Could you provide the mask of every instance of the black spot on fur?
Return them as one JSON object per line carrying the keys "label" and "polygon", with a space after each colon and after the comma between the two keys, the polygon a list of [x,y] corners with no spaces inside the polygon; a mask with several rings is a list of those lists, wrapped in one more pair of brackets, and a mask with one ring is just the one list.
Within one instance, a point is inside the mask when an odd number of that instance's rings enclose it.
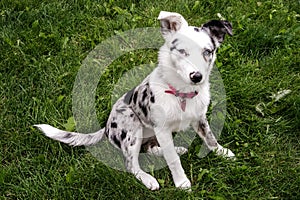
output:
{"label": "black spot on fur", "polygon": [[121,144],[119,140],[117,138],[115,134],[112,138],[115,144],[120,148],[121,148]]}
{"label": "black spot on fur", "polygon": [[148,94],[147,95],[147,90],[146,88],[143,92],[142,101],[145,101],[146,98]]}
{"label": "black spot on fur", "polygon": [[155,103],[155,98],[153,94],[151,93],[153,92],[150,93],[151,95],[150,99],[151,103]]}
{"label": "black spot on fur", "polygon": [[155,102],[155,98],[153,93],[154,92],[150,91],[150,100],[153,104]]}
{"label": "black spot on fur", "polygon": [[205,138],[206,135],[206,130],[205,130],[207,127],[208,126],[204,123],[200,122],[199,125],[198,129],[202,134]]}
{"label": "black spot on fur", "polygon": [[201,122],[199,124],[199,128],[203,130],[206,128],[206,124]]}
{"label": "black spot on fur", "polygon": [[170,43],[174,45],[170,48],[170,51],[174,51],[172,50],[176,49],[177,44],[175,43],[179,40],[178,39],[175,39]]}
{"label": "black spot on fur", "polygon": [[130,117],[134,117],[134,114],[132,113],[131,112]]}
{"label": "black spot on fur", "polygon": [[195,27],[194,30],[194,31],[199,32],[200,31],[199,28]]}
{"label": "black spot on fur", "polygon": [[134,87],[132,90],[128,91],[124,98],[124,102],[127,104],[130,104],[132,100],[133,93],[135,89]]}
{"label": "black spot on fur", "polygon": [[111,128],[117,128],[117,123],[116,122],[112,122],[111,124]]}
{"label": "black spot on fur", "polygon": [[131,140],[130,146],[133,146],[135,144],[135,140]]}
{"label": "black spot on fur", "polygon": [[122,129],[121,134],[121,140],[124,140],[125,139],[127,135],[127,131],[124,129]]}
{"label": "black spot on fur", "polygon": [[146,106],[141,103],[139,103],[139,106],[143,113],[146,118],[148,113]]}
{"label": "black spot on fur", "polygon": [[125,111],[127,110],[124,108],[119,108],[121,109],[116,109],[116,112],[121,113],[121,114]]}
{"label": "black spot on fur", "polygon": [[216,44],[215,41],[211,36],[210,38],[213,45],[213,50],[212,50],[213,52],[216,48]]}
{"label": "black spot on fur", "polygon": [[135,91],[134,95],[133,96],[133,103],[136,104],[138,95],[138,91]]}
{"label": "black spot on fur", "polygon": [[213,133],[210,131],[209,131],[206,136],[206,133],[204,133],[204,137],[207,137],[208,146],[212,147],[216,147],[217,145],[217,144],[216,140],[212,138]]}
{"label": "black spot on fur", "polygon": [[109,134],[109,128],[105,128],[105,134],[107,138]]}
{"label": "black spot on fur", "polygon": [[65,133],[67,134],[63,137],[66,139],[68,139],[72,137],[73,135],[70,133]]}
{"label": "black spot on fur", "polygon": [[175,39],[170,43],[174,44],[178,41],[177,37],[176,39]]}

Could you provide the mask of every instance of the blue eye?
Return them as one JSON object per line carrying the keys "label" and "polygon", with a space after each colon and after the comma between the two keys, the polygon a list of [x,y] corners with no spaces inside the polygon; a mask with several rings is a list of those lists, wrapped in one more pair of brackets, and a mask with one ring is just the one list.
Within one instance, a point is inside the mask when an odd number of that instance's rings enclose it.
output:
{"label": "blue eye", "polygon": [[211,50],[207,49],[205,51],[204,49],[203,56],[207,57],[212,55],[213,52]]}
{"label": "blue eye", "polygon": [[179,49],[178,52],[183,55],[186,56],[190,55],[183,49]]}

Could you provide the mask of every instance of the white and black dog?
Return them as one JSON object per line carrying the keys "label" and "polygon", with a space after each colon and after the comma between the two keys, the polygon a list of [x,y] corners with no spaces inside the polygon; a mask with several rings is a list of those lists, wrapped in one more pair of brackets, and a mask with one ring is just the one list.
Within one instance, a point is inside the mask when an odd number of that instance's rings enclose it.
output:
{"label": "white and black dog", "polygon": [[206,113],[210,102],[209,79],[210,73],[216,58],[216,51],[223,41],[226,34],[232,35],[232,25],[226,20],[212,20],[199,27],[190,26],[180,14],[162,11],[159,15],[162,36],[166,41],[159,51],[158,65],[151,74],[147,76],[141,84],[125,94],[114,104],[105,128],[90,134],[85,134],[63,131],[46,124],[35,125],[49,137],[56,140],[75,146],[96,144],[105,135],[114,146],[120,148],[125,158],[125,164],[128,171],[133,174],[148,188],[152,190],[159,190],[159,184],[155,178],[141,169],[138,160],[141,148],[146,149],[147,153],[163,156],[171,172],[176,188],[190,189],[191,184],[182,167],[179,155],[188,152],[184,147],[175,147],[173,142],[172,133],[178,131],[187,129],[191,125],[210,150],[215,151],[219,155],[230,158],[234,158],[234,154],[228,149],[222,147],[217,141],[210,128],[206,118]]}

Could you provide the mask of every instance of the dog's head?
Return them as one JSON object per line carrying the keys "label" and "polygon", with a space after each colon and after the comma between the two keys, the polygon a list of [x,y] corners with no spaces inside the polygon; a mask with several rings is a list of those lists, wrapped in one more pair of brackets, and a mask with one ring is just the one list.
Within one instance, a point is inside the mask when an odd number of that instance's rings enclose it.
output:
{"label": "dog's head", "polygon": [[[161,32],[165,40],[165,44],[161,50],[160,61],[169,67],[171,64],[172,71],[187,84],[195,85],[200,84],[207,80],[216,57],[216,51],[223,41],[226,34],[232,36],[232,25],[228,21],[222,20],[212,20],[202,25],[201,27],[189,26],[187,22],[180,14],[176,13],[161,11],[158,18],[160,20],[161,28]],[[168,59],[168,63],[164,61]]]}

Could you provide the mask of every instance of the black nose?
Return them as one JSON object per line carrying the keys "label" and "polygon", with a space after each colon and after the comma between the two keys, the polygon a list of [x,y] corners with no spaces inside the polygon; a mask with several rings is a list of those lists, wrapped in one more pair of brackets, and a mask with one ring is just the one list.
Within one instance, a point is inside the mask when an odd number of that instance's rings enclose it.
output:
{"label": "black nose", "polygon": [[193,83],[199,83],[202,79],[202,74],[199,72],[192,72],[194,73],[190,73],[190,78]]}

